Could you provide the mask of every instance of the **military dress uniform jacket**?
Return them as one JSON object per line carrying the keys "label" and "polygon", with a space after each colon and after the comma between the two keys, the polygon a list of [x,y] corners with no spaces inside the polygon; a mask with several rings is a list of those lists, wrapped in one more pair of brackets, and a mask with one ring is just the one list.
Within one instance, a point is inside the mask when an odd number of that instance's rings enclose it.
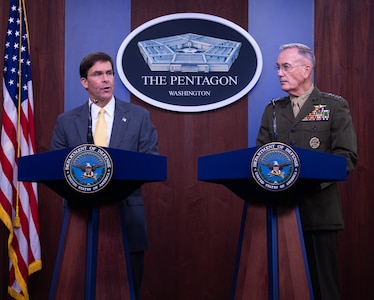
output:
{"label": "military dress uniform jacket", "polygon": [[[265,108],[256,142],[259,146],[273,141],[273,113],[275,109],[277,136],[275,141],[297,147],[344,156],[347,160],[347,173],[351,172],[355,167],[358,157],[356,136],[347,101],[341,97],[335,95],[322,92],[315,87],[296,117],[294,117],[290,97],[285,97],[269,103]],[[298,202],[303,230],[336,230],[344,227],[337,183],[333,182],[320,183],[306,183],[302,188],[296,189],[293,195]],[[318,162],[314,162],[317,168]]]}

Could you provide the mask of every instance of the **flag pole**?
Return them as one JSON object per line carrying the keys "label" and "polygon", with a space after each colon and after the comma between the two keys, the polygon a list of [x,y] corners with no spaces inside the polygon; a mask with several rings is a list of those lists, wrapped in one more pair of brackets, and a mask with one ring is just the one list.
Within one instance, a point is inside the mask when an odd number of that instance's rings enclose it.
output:
{"label": "flag pole", "polygon": [[[20,70],[18,73],[18,81],[17,104],[17,146],[17,166],[18,164],[18,159],[20,156],[20,147],[21,139],[20,141],[21,123],[21,114],[22,92],[22,69],[21,58],[18,61],[18,70]],[[19,214],[19,192],[20,184],[17,178],[16,197],[15,213],[14,222],[14,227],[19,228],[21,226]],[[19,54],[19,58],[21,57],[22,45],[22,30],[23,24],[21,23],[25,21],[25,18],[22,18],[24,11],[25,13],[24,6],[24,0],[19,0],[22,4],[21,13],[20,11],[21,18],[19,26],[19,32],[20,30],[19,39],[19,46],[18,50]]]}

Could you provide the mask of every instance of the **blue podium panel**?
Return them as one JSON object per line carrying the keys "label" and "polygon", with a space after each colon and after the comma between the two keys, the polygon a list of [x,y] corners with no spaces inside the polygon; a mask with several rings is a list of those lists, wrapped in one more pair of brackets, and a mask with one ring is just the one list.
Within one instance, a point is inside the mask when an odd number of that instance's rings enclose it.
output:
{"label": "blue podium panel", "polygon": [[[166,157],[162,156],[115,149],[105,148],[113,159],[114,169],[113,180],[125,180],[154,181],[161,181],[166,180]],[[41,153],[33,155],[21,157],[19,159],[19,172],[18,179],[21,181],[28,181],[41,182],[57,180],[65,180],[63,169],[66,157],[71,152],[73,148],[69,148],[59,150]]]}
{"label": "blue podium panel", "polygon": [[[199,164],[198,175],[198,179],[202,181],[220,182],[222,181],[236,179],[248,179],[252,178],[250,167],[251,161],[253,156],[260,147],[249,148],[199,157],[198,164]],[[301,172],[299,178],[308,179],[316,179],[320,181],[337,181],[346,179],[346,159],[345,157],[294,147],[293,149],[296,151],[300,159]]]}
{"label": "blue podium panel", "polygon": [[64,173],[64,165],[67,157],[74,148],[68,148],[55,151],[52,151],[19,158],[19,168],[18,179],[21,181],[41,182],[64,198],[72,201],[77,200],[82,202],[87,201],[102,201],[109,194],[111,199],[116,200],[123,199],[146,182],[164,181],[167,177],[167,167],[166,169],[167,160],[164,156],[141,153],[116,149],[104,148],[109,154],[113,162],[113,174],[110,183],[103,190],[91,194],[87,194],[74,190],[67,182]]}
{"label": "blue podium panel", "polygon": [[[199,157],[198,162],[198,180],[221,184],[243,199],[258,199],[268,200],[277,197],[277,192],[267,192],[253,180],[251,172],[251,162],[254,155],[259,147],[249,148]],[[313,185],[317,182],[346,180],[346,159],[345,157],[298,148],[293,148],[298,154],[300,161],[300,174],[296,183],[290,188],[281,192],[290,196],[301,190]]]}

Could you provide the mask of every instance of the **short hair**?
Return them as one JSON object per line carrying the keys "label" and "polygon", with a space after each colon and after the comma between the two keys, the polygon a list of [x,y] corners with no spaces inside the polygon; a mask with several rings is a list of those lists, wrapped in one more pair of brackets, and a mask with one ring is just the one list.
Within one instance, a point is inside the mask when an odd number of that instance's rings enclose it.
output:
{"label": "short hair", "polygon": [[114,67],[112,57],[107,54],[103,52],[94,52],[89,54],[83,58],[80,64],[79,70],[81,79],[82,78],[87,78],[87,74],[89,69],[98,61],[110,62],[113,70],[114,72]]}
{"label": "short hair", "polygon": [[315,62],[316,62],[315,56],[311,49],[307,46],[303,44],[299,43],[288,43],[290,44],[285,44],[280,46],[280,50],[282,51],[288,49],[298,49],[298,53],[302,56],[309,60],[312,64],[313,68],[315,66]]}

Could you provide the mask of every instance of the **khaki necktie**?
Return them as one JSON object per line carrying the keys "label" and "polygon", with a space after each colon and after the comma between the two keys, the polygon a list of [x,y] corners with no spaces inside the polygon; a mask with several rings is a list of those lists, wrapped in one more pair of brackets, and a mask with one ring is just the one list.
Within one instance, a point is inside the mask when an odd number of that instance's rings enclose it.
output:
{"label": "khaki necktie", "polygon": [[294,98],[293,100],[292,98],[292,105],[295,118],[298,114],[300,110],[300,105],[298,101],[298,98]]}
{"label": "khaki necktie", "polygon": [[94,135],[94,139],[95,145],[100,146],[106,147],[107,145],[107,128],[104,116],[105,112],[105,109],[101,108],[99,112],[99,116],[97,121]]}

